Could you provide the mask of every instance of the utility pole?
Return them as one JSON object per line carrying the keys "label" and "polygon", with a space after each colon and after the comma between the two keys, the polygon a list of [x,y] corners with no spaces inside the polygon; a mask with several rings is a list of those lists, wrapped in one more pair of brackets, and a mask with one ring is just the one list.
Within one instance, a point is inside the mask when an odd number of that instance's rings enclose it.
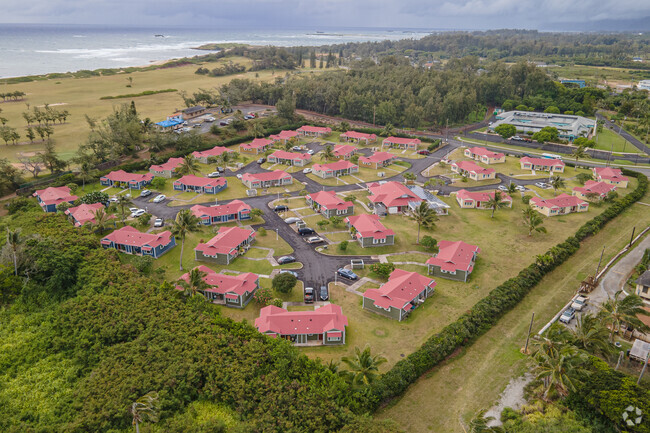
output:
{"label": "utility pole", "polygon": [[528,350],[529,340],[532,329],[534,318],[535,313],[533,311],[532,315],[527,336],[525,345],[524,350],[524,354],[528,354]]}
{"label": "utility pole", "polygon": [[594,278],[595,277],[599,274],[598,273],[600,268],[604,253],[605,249],[605,246],[603,246],[603,250],[602,250],[601,254],[596,271]]}
{"label": "utility pole", "polygon": [[631,247],[634,239],[635,227],[633,227],[632,234],[630,240],[629,246],[627,247]]}
{"label": "utility pole", "polygon": [[645,371],[647,367],[648,362],[650,355],[650,349],[646,355],[645,361],[641,372],[639,377],[637,381],[637,385],[639,385],[641,381]]}
{"label": "utility pole", "polygon": [[375,120],[376,116],[376,105],[374,105],[373,108],[373,126],[376,126]]}
{"label": "utility pole", "polygon": [[615,371],[617,371],[619,367],[625,352],[621,351],[620,350],[618,360],[615,369]]}
{"label": "utility pole", "polygon": [[445,142],[448,143],[448,128],[449,130],[448,123],[448,119],[447,117],[446,122]]}

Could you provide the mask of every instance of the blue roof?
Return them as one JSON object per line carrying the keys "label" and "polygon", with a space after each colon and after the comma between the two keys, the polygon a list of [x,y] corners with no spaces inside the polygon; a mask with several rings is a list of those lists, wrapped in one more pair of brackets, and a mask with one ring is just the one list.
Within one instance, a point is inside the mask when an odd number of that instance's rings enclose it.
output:
{"label": "blue roof", "polygon": [[164,128],[168,127],[172,127],[183,123],[183,120],[177,117],[172,117],[160,122],[157,122],[156,125],[158,125]]}

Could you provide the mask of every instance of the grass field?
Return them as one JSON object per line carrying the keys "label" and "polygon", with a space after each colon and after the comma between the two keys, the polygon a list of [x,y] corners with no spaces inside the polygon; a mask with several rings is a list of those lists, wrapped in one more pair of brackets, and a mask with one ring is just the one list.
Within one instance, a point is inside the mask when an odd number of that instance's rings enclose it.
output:
{"label": "grass field", "polygon": [[626,153],[642,153],[641,151],[615,132],[607,128],[603,127],[602,131],[597,134],[596,138],[596,144],[595,148],[607,151]]}

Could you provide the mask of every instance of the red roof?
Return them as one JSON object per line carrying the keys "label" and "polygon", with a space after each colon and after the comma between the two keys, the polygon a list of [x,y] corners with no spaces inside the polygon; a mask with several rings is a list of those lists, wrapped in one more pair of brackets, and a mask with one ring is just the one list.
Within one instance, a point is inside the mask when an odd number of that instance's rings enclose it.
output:
{"label": "red roof", "polygon": [[377,138],[375,134],[369,134],[353,131],[348,131],[340,135],[340,137],[347,138],[349,138],[361,140],[374,140]]}
{"label": "red roof", "polygon": [[443,270],[448,272],[463,271],[471,272],[473,269],[473,260],[474,254],[480,252],[479,246],[468,244],[462,241],[455,242],[442,240],[438,242],[439,251],[437,255],[427,260],[427,264],[439,266]]}
{"label": "red roof", "polygon": [[243,144],[239,147],[242,149],[258,149],[266,147],[272,144],[273,142],[272,140],[261,138],[256,138],[250,143]]}
{"label": "red roof", "polygon": [[153,248],[169,244],[171,240],[172,235],[170,231],[165,231],[157,234],[140,232],[136,228],[129,226],[125,226],[102,238],[102,243],[107,244],[110,242],[117,244],[141,247],[148,246]]}
{"label": "red roof", "polygon": [[[462,189],[457,192],[457,197],[463,199],[469,199],[478,202],[486,202],[491,199],[495,197],[495,191],[483,192],[472,192]],[[505,193],[506,192],[501,192],[501,196],[502,200],[508,201],[512,202],[512,197]]]}
{"label": "red roof", "polygon": [[317,203],[321,206],[327,209],[347,210],[348,208],[353,206],[353,203],[349,201],[344,201],[338,197],[334,191],[321,191],[309,194],[306,197],[310,198],[312,201]]}
{"label": "red roof", "polygon": [[374,203],[382,203],[385,207],[408,206],[408,202],[420,202],[423,200],[419,197],[403,184],[394,181],[390,181],[382,184],[374,183],[369,185],[369,189],[372,195],[367,198]]}
{"label": "red roof", "polygon": [[416,138],[409,138],[395,137],[391,136],[386,138],[383,141],[384,144],[388,143],[391,144],[414,144],[418,145],[421,144],[421,140]]}
{"label": "red roof", "polygon": [[207,157],[217,157],[221,155],[225,152],[233,152],[235,151],[222,146],[215,146],[214,148],[204,151],[196,151],[192,153],[193,156],[198,159],[198,158]]}
{"label": "red roof", "polygon": [[[226,275],[218,273],[204,265],[201,265],[195,268],[207,274],[202,278],[210,287],[204,291],[226,295],[231,294],[230,298],[237,298],[236,295],[243,296],[246,292],[251,293],[257,288],[258,275],[251,273],[243,273],[236,276]],[[179,277],[179,280],[189,281],[189,272]],[[182,286],[176,286],[176,289],[183,290]]]}
{"label": "red roof", "polygon": [[576,187],[572,190],[580,192],[583,194],[595,193],[601,196],[605,196],[611,191],[615,190],[617,186],[602,182],[590,180],[585,183],[584,187]]}
{"label": "red roof", "polygon": [[255,320],[255,326],[262,333],[273,333],[281,335],[314,334],[321,334],[330,331],[343,331],[348,324],[347,317],[343,314],[340,306],[333,304],[328,304],[313,311],[288,311],[272,305],[265,307],[260,310],[260,317]]}
{"label": "red roof", "polygon": [[432,288],[436,286],[436,282],[432,279],[424,276],[415,272],[410,272],[400,269],[395,269],[390,275],[388,282],[384,284],[378,289],[368,289],[364,292],[363,297],[373,300],[375,305],[382,308],[390,308],[405,309],[408,305],[413,300],[428,287]]}
{"label": "red roof", "polygon": [[531,197],[530,202],[539,207],[552,208],[560,208],[578,206],[584,205],[588,205],[588,202],[582,199],[575,196],[571,196],[563,193],[558,196],[554,198],[548,199],[542,199],[538,197]]}
{"label": "red roof", "polygon": [[481,147],[473,147],[468,149],[472,154],[482,156],[486,156],[490,158],[501,158],[505,156],[503,153],[499,153],[490,151],[485,148]]}
{"label": "red roof", "polygon": [[362,156],[359,159],[360,162],[369,163],[382,163],[396,158],[396,155],[388,152],[376,152],[369,157]]}
{"label": "red roof", "polygon": [[174,180],[174,185],[179,184],[186,185],[190,185],[196,187],[208,187],[223,186],[227,184],[227,180],[224,178],[206,178],[193,175],[186,175],[175,181]]}
{"label": "red roof", "polygon": [[341,160],[326,164],[314,164],[312,168],[313,171],[335,171],[349,169],[354,168],[358,168],[358,166],[346,160]]}
{"label": "red roof", "polygon": [[171,158],[166,162],[164,164],[158,165],[153,165],[149,168],[159,172],[168,170],[173,171],[179,166],[183,163],[183,158],[178,157],[180,158]]}
{"label": "red roof", "polygon": [[332,132],[331,128],[327,127],[319,127],[305,125],[301,127],[296,130],[299,131],[313,133],[328,134]]}
{"label": "red roof", "polygon": [[62,186],[60,187],[49,187],[45,189],[39,190],[33,193],[33,196],[40,198],[41,202],[45,205],[57,205],[64,202],[72,202],[78,199],[78,196],[71,195],[70,190],[67,186]]}
{"label": "red roof", "polygon": [[271,172],[253,173],[244,173],[241,180],[254,182],[255,181],[261,181],[263,182],[283,179],[287,177],[291,177],[292,176],[282,170],[275,170]]}
{"label": "red roof", "polygon": [[240,200],[234,200],[227,204],[211,206],[196,205],[191,208],[192,213],[199,218],[208,217],[212,217],[236,214],[243,211],[251,211],[251,206]]}
{"label": "red roof", "polygon": [[608,167],[594,167],[593,170],[596,175],[599,179],[603,179],[607,180],[620,182],[621,181],[629,181],[628,177],[622,175],[622,170],[614,168]]}
{"label": "red roof", "polygon": [[357,216],[350,216],[345,219],[345,222],[348,223],[356,229],[358,238],[366,238],[368,237],[378,239],[383,239],[390,235],[395,235],[394,231],[385,227],[380,221],[378,215],[361,214]]}
{"label": "red roof", "polygon": [[150,181],[153,179],[153,175],[151,173],[141,174],[129,173],[122,170],[116,170],[118,171],[113,171],[106,175],[101,178],[104,179],[108,179],[114,182],[135,182]]}
{"label": "red roof", "polygon": [[355,152],[357,149],[356,147],[351,145],[339,144],[340,145],[335,145],[333,151],[334,155],[338,157],[343,156],[343,157],[351,154]]}
{"label": "red roof", "polygon": [[274,135],[270,135],[271,140],[286,140],[290,139],[299,135],[297,131],[289,130],[284,130],[279,133],[280,134]]}
{"label": "red roof", "polygon": [[218,234],[206,243],[199,243],[195,249],[195,251],[201,251],[203,254],[212,256],[218,253],[221,254],[229,254],[240,245],[248,239],[255,236],[255,231],[251,229],[245,229],[237,227],[223,227],[218,230]]}
{"label": "red roof", "polygon": [[273,157],[278,159],[299,160],[310,160],[312,156],[307,153],[291,152],[280,150],[276,150],[273,154],[269,155],[269,158]]}
{"label": "red roof", "polygon": [[101,203],[95,203],[93,204],[82,204],[78,206],[69,208],[65,212],[66,215],[71,215],[75,220],[75,226],[81,226],[88,222],[95,223],[95,216],[96,212],[100,209],[104,209],[104,205]]}
{"label": "red roof", "polygon": [[490,174],[496,171],[491,168],[484,168],[472,161],[459,161],[453,163],[452,166],[454,165],[465,171],[472,172],[479,174]]}
{"label": "red roof", "polygon": [[533,165],[550,166],[565,166],[565,163],[561,160],[557,159],[543,158],[522,157],[519,162],[528,162]]}

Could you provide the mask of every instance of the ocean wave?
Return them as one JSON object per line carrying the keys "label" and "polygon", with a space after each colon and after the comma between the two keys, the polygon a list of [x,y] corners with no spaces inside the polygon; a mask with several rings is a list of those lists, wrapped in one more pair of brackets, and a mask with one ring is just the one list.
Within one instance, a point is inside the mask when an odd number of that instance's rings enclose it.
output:
{"label": "ocean wave", "polygon": [[34,50],[38,53],[53,54],[74,55],[74,57],[82,59],[105,58],[124,57],[125,55],[137,53],[173,51],[184,50],[188,50],[199,45],[210,43],[210,41],[194,41],[192,42],[185,42],[173,44],[145,44],[126,47],[104,48],[68,48],[53,50]]}

